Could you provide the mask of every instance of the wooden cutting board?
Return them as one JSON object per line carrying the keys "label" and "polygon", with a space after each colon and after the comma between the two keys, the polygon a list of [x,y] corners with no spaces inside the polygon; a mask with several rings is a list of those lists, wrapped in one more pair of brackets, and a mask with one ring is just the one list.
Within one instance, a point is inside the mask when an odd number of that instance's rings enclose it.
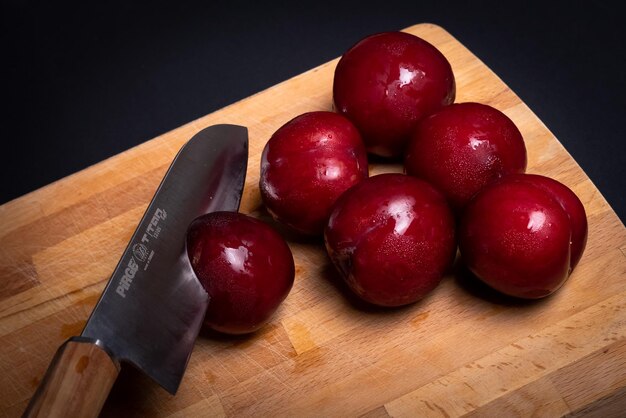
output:
{"label": "wooden cutting board", "polygon": [[[129,367],[124,370],[105,406],[103,416],[191,417],[196,416],[488,416],[567,415],[624,416],[626,409],[626,229],[594,185],[549,130],[515,94],[475,56],[439,26],[423,24],[406,29],[436,45],[451,62],[457,81],[457,102],[478,101],[501,109],[519,126],[527,143],[530,172],[551,176],[570,186],[584,202],[589,218],[589,239],[584,257],[566,285],[554,296],[534,303],[513,303],[485,289],[460,272],[448,276],[427,299],[397,310],[366,309],[356,302],[333,272],[321,243],[289,240],[298,267],[294,288],[269,325],[255,335],[243,338],[220,337],[206,333],[199,338],[177,396],[172,396]],[[250,129],[250,160],[241,212],[268,219],[262,208],[258,187],[260,152],[273,131],[296,115],[313,110],[331,110],[332,78],[337,59],[245,99],[0,207],[0,416],[20,416],[59,345],[68,337],[79,334],[156,188],[178,149],[198,130],[216,123],[243,124]],[[372,165],[371,174],[402,170],[399,165]]]}

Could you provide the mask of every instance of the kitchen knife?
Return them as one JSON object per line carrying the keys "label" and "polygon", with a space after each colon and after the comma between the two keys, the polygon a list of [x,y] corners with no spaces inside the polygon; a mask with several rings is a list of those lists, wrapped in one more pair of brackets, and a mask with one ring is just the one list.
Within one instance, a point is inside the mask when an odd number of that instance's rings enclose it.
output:
{"label": "kitchen knife", "polygon": [[25,412],[24,417],[81,417],[98,415],[119,372],[122,363],[129,363],[145,373],[173,395],[177,391],[205,314],[210,299],[193,272],[186,253],[186,230],[192,220],[202,214],[219,210],[238,211],[247,170],[248,142],[247,128],[234,125],[215,125],[200,131],[183,146],[175,158],[141,220],[80,336],[71,338],[60,347]]}

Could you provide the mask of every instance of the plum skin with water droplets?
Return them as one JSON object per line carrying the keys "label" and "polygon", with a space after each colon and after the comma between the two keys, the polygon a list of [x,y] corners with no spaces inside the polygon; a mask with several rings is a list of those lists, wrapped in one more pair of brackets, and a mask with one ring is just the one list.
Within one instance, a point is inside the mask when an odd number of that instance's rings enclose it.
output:
{"label": "plum skin with water droplets", "polygon": [[337,200],[325,231],[325,246],[332,262],[352,291],[362,299],[371,304],[388,307],[401,306],[415,302],[423,298],[438,286],[443,276],[451,266],[456,250],[454,217],[443,195],[426,182],[403,174],[387,173],[371,177],[352,187]]}
{"label": "plum skin with water droplets", "polygon": [[205,326],[226,334],[244,334],[256,331],[269,321],[271,316],[289,293],[294,282],[295,268],[293,256],[287,243],[277,231],[262,221],[237,212],[214,212],[197,217],[190,225],[187,234],[187,253],[196,276],[209,295],[210,300],[204,321]]}
{"label": "plum skin with water droplets", "polygon": [[367,155],[359,132],[347,118],[334,112],[316,111],[302,114],[287,122],[276,131],[265,145],[261,158],[259,186],[264,205],[274,219],[299,234],[314,236],[322,235],[333,203],[343,192],[369,175]]}
{"label": "plum skin with water droplets", "polygon": [[569,206],[561,203],[560,198],[551,191],[555,188],[545,183],[552,183],[539,175],[516,174],[507,176],[488,185],[475,195],[465,208],[461,217],[458,232],[461,257],[469,269],[486,284],[504,294],[525,299],[536,299],[548,296],[558,290],[567,280],[573,268],[580,258],[586,242],[586,217],[584,223],[585,234],[573,232],[580,228],[579,219],[568,214]]}
{"label": "plum skin with water droplets", "polygon": [[572,230],[571,243],[571,249],[570,272],[576,267],[582,257],[587,242],[588,234],[588,223],[586,213],[584,206],[576,194],[568,187],[562,183],[552,178],[542,175],[525,173],[527,174],[514,174],[509,176],[520,181],[525,181],[548,192],[561,206],[569,216]]}
{"label": "plum skin with water droplets", "polygon": [[427,180],[445,194],[455,211],[459,212],[472,196],[487,184],[507,174],[526,172],[527,156],[524,140],[519,130],[511,119],[497,109],[480,103],[467,102],[454,104],[445,107],[426,118],[419,123],[410,140],[404,162],[404,169],[407,174]]}
{"label": "plum skin with water droplets", "polygon": [[414,35],[402,32],[384,32],[366,37],[347,50],[342,56],[335,70],[333,82],[333,99],[335,110],[349,118],[361,132],[368,152],[379,156],[396,158],[402,156],[411,132],[419,120],[441,107],[454,102],[456,91],[455,78],[450,64],[442,53],[430,43]]}

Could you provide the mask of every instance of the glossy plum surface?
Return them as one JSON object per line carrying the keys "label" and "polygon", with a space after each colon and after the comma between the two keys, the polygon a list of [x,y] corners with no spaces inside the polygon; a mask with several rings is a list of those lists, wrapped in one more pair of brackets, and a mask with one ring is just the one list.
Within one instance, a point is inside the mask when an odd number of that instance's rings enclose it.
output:
{"label": "glossy plum surface", "polygon": [[571,232],[570,219],[565,211],[549,192],[532,184],[524,179],[508,176],[485,187],[474,197],[466,207],[461,218],[458,231],[460,252],[464,261],[468,267],[477,277],[496,290],[515,297],[533,299],[544,297],[559,289],[569,276],[570,266],[570,242]]}
{"label": "glossy plum surface", "polygon": [[187,250],[194,272],[210,296],[210,300],[205,319],[205,326],[224,333],[233,334],[242,334],[256,331],[267,322],[288,294],[293,284],[295,272],[294,260],[290,249],[280,234],[267,224],[259,220],[237,212],[213,212],[195,219],[190,225],[187,236]]}
{"label": "glossy plum surface", "polygon": [[527,156],[524,141],[518,128],[504,113],[490,106],[477,103],[459,103],[445,107],[421,121],[418,125],[408,145],[404,165],[407,174],[427,180],[444,193],[457,213],[465,205],[474,194],[487,184],[507,174],[514,173],[522,173],[526,170]]}
{"label": "glossy plum surface", "polygon": [[572,230],[571,243],[571,250],[570,271],[574,269],[582,257],[586,245],[588,233],[588,223],[585,209],[582,203],[576,194],[568,187],[562,183],[552,178],[546,176],[534,174],[518,174],[515,178],[526,181],[550,193],[553,198],[557,201],[569,216]]}
{"label": "glossy plum surface", "polygon": [[330,217],[325,233],[325,240],[327,251],[333,263],[353,292],[367,302],[382,306],[396,306],[405,305],[421,299],[435,288],[451,265],[456,250],[454,217],[443,195],[424,181],[401,174],[381,174],[362,181],[339,198]]}
{"label": "glossy plum surface", "polygon": [[401,32],[386,32],[365,37],[344,53],[335,70],[333,85],[333,98],[336,111],[348,117],[357,127],[363,136],[368,152],[385,157],[399,157],[404,150],[410,134],[419,120],[443,106],[453,103],[456,91],[454,75],[449,63],[442,53],[427,41],[413,35]]}
{"label": "glossy plum surface", "polygon": [[303,114],[293,119],[278,129],[266,144],[261,157],[260,190],[263,201],[269,213],[279,222],[302,234],[322,236],[332,205],[341,194],[350,187],[368,176],[368,168],[367,155],[359,133],[352,123],[346,118],[334,112],[317,111]]}

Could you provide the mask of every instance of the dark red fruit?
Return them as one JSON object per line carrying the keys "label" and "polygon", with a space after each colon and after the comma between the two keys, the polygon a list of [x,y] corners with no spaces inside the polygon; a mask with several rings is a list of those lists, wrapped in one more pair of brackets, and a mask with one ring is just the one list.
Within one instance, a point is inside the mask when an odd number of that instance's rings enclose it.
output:
{"label": "dark red fruit", "polygon": [[326,248],[333,263],[354,293],[367,302],[382,306],[399,306],[417,301],[433,290],[440,282],[445,272],[450,268],[456,249],[453,215],[443,195],[426,182],[401,174],[381,174],[365,180],[350,189],[338,199],[329,220],[325,233]]}
{"label": "dark red fruit", "polygon": [[485,187],[472,199],[463,212],[459,228],[459,247],[463,260],[471,271],[484,282],[498,291],[515,297],[532,299],[544,297],[558,290],[569,276],[571,253],[570,241],[572,234],[571,222],[567,213],[549,191],[536,185],[524,175],[508,176]]}
{"label": "dark red fruit", "polygon": [[570,271],[574,269],[580,260],[586,246],[588,231],[588,223],[585,209],[582,203],[578,197],[570,188],[556,180],[545,176],[534,174],[523,174],[521,175],[515,175],[515,178],[526,181],[550,193],[553,198],[559,203],[568,215],[570,219],[572,231],[571,242],[571,250]]}
{"label": "dark red fruit", "polygon": [[441,52],[428,42],[416,36],[401,32],[387,32],[366,37],[344,53],[335,70],[333,86],[333,98],[336,111],[348,117],[357,127],[362,135],[368,152],[385,157],[400,157],[412,131],[419,120],[443,106],[453,103],[455,96],[455,80],[450,64]]}
{"label": "dark red fruit", "polygon": [[280,234],[264,222],[238,212],[214,212],[202,216],[194,220],[190,225],[187,236],[187,250],[194,272],[210,296],[209,306],[205,318],[205,325],[218,331],[230,334],[242,334],[256,331],[267,322],[288,294],[293,284],[295,272],[293,256],[288,246]]}
{"label": "dark red fruit", "polygon": [[447,106],[420,122],[409,143],[404,164],[406,173],[427,180],[444,193],[455,210],[460,210],[476,192],[489,183],[507,174],[514,173],[522,173],[526,170],[527,157],[525,145],[521,133],[513,122],[502,112],[490,106],[477,103],[461,103]]}
{"label": "dark red fruit", "polygon": [[262,154],[260,180],[260,190],[263,201],[269,213],[279,222],[300,233],[311,235],[322,235],[332,206],[338,197],[351,186],[368,177],[367,155],[359,133],[352,123],[341,115],[331,112],[318,111],[303,114],[293,119],[277,130],[266,144]]}

